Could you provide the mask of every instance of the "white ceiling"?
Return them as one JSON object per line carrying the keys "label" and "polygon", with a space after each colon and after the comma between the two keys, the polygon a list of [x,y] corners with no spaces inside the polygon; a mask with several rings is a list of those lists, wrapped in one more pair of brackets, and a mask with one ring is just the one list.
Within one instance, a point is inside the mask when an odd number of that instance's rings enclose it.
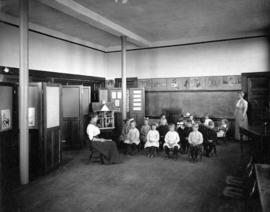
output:
{"label": "white ceiling", "polygon": [[[87,41],[98,48],[102,45],[102,50],[112,50],[119,49],[120,43],[119,35],[125,33],[122,28],[130,33],[134,33],[139,39],[151,44],[148,46],[158,46],[182,44],[226,39],[265,35],[270,25],[270,0],[128,0],[127,4],[122,4],[120,0],[116,4],[114,0],[66,0],[66,2],[72,1],[77,5],[81,6],[105,18],[104,22],[98,23],[100,18],[94,22],[86,20],[80,12],[73,13],[72,8],[66,10],[61,7],[55,7],[50,3],[57,1],[61,3],[61,0],[48,0],[46,1],[30,0],[30,22],[62,33],[77,39],[78,41]],[[14,17],[18,17],[18,0],[0,0],[1,13]],[[119,34],[115,33],[107,26],[112,23],[116,25],[116,30],[120,29]],[[130,42],[139,46],[134,40],[130,34],[126,34]],[[129,44],[130,48],[135,48],[135,45]],[[43,5],[44,2],[49,5]]]}

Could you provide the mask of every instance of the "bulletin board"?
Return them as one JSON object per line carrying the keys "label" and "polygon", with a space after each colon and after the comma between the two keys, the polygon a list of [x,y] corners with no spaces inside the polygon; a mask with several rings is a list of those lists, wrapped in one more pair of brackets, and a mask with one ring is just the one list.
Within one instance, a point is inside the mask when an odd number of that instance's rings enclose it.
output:
{"label": "bulletin board", "polygon": [[129,93],[130,93],[129,98],[130,96],[130,102],[129,100],[130,106],[129,104],[130,110],[130,117],[134,117],[137,122],[137,125],[142,125],[145,115],[145,93],[144,89],[140,88],[130,88]]}
{"label": "bulletin board", "polygon": [[101,103],[105,102],[106,104],[109,100],[108,95],[108,89],[99,89],[99,102]]}
{"label": "bulletin board", "polygon": [[[108,97],[108,102],[109,102],[113,103],[113,106],[119,111],[121,111],[122,103],[123,99],[122,101],[122,89],[119,89],[115,88],[113,89],[109,89],[108,94],[109,94]],[[126,94],[127,107],[126,109],[128,113],[129,111],[129,89],[127,89]]]}
{"label": "bulletin board", "polygon": [[46,125],[47,123],[47,128],[50,128],[60,126],[60,87],[46,86],[46,102],[47,120]]}
{"label": "bulletin board", "polygon": [[13,106],[12,108],[13,98],[13,87],[9,86],[4,86],[0,85],[0,132],[5,131],[7,131],[12,129],[12,114]]}

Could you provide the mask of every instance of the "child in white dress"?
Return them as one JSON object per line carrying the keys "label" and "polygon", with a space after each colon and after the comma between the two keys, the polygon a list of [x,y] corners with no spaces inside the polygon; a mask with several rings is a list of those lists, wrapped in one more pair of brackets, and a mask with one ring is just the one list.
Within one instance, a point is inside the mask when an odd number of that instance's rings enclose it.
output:
{"label": "child in white dress", "polygon": [[174,124],[170,124],[169,127],[169,131],[165,136],[165,142],[163,146],[164,149],[169,159],[170,157],[170,152],[172,149],[173,153],[173,158],[176,159],[178,158],[178,150],[180,149],[180,145],[178,144],[180,141],[179,135],[175,130],[175,126]]}
{"label": "child in white dress", "polygon": [[151,129],[148,133],[146,138],[146,142],[144,147],[146,150],[148,158],[149,157],[155,157],[156,155],[157,150],[159,147],[159,141],[160,137],[159,132],[155,129],[157,128],[157,124],[155,123],[151,125]]}
{"label": "child in white dress", "polygon": [[136,127],[136,123],[135,121],[131,121],[130,124],[130,128],[125,141],[123,142],[127,145],[126,152],[127,154],[134,155],[138,145],[140,144],[140,135],[139,131]]}

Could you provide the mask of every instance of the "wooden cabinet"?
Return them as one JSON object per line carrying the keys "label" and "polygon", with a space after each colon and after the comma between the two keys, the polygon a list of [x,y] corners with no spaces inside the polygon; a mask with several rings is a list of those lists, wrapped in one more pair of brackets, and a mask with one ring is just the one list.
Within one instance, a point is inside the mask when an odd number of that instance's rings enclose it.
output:
{"label": "wooden cabinet", "polygon": [[269,109],[270,93],[270,73],[268,72],[263,72],[261,73],[246,73],[242,74],[242,85],[243,89],[247,95],[248,107],[248,111],[249,123],[253,125],[257,124],[261,124],[265,121],[269,121],[270,119]]}

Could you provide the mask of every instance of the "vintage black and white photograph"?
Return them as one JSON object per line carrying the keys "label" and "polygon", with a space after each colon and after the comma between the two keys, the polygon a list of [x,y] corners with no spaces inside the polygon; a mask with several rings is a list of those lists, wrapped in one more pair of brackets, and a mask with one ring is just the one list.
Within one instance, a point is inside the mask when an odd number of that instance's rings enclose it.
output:
{"label": "vintage black and white photograph", "polygon": [[270,212],[270,0],[0,0],[0,212]]}

